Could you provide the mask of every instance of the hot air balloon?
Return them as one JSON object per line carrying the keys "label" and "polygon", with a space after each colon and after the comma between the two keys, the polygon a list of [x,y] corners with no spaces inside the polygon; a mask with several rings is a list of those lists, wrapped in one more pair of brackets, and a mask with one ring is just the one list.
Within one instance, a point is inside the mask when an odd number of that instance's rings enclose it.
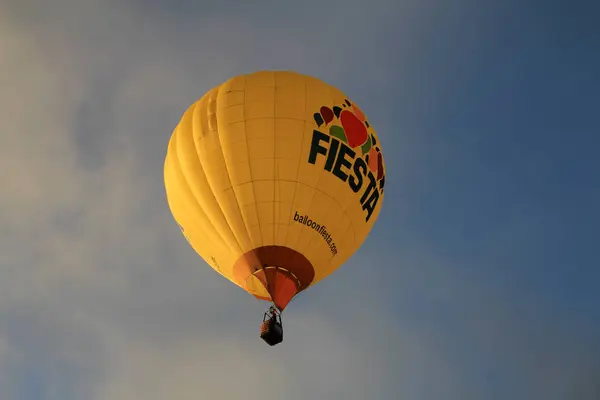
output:
{"label": "hot air balloon", "polygon": [[168,145],[164,167],[164,181],[168,204],[173,216],[190,245],[214,270],[258,299],[274,303],[263,319],[261,337],[271,345],[281,342],[283,331],[280,314],[294,297],[333,273],[361,246],[379,215],[383,203],[386,168],[377,134],[362,110],[341,91],[316,78],[290,71],[261,71],[234,77],[209,91],[186,110],[173,132]]}

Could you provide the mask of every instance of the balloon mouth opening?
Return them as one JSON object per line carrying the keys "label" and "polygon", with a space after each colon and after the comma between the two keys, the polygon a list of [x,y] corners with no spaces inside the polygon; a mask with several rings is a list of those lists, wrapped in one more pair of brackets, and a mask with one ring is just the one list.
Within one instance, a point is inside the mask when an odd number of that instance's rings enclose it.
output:
{"label": "balloon mouth opening", "polygon": [[315,271],[309,260],[302,253],[286,246],[268,245],[255,248],[241,255],[235,263],[233,269],[234,280],[245,290],[257,298],[263,300],[272,301],[281,312],[294,296],[309,287],[315,278]]}
{"label": "balloon mouth opening", "polygon": [[290,271],[282,267],[274,266],[266,266],[253,272],[247,279],[247,286],[255,297],[261,300],[272,301],[277,308],[282,312],[296,294],[300,292],[301,283],[299,279]]}

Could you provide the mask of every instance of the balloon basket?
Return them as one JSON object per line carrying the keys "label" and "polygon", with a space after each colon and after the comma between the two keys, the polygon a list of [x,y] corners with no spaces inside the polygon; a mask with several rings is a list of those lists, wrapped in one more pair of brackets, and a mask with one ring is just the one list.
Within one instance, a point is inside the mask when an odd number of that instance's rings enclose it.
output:
{"label": "balloon basket", "polygon": [[271,346],[275,346],[277,344],[282,342],[283,338],[283,328],[281,324],[276,321],[271,320],[267,320],[262,322],[260,329],[260,336],[265,342]]}

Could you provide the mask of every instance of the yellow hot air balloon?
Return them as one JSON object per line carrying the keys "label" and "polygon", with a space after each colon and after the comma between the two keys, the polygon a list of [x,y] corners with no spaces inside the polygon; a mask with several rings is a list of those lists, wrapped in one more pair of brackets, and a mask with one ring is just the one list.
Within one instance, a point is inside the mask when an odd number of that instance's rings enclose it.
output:
{"label": "yellow hot air balloon", "polygon": [[165,187],[169,206],[174,217],[191,246],[217,272],[259,299],[270,301],[282,312],[293,297],[331,274],[361,246],[379,215],[384,195],[385,165],[378,138],[370,122],[356,104],[341,91],[316,78],[289,71],[260,71],[251,74],[234,77],[208,92],[185,112],[170,138],[164,168]]}

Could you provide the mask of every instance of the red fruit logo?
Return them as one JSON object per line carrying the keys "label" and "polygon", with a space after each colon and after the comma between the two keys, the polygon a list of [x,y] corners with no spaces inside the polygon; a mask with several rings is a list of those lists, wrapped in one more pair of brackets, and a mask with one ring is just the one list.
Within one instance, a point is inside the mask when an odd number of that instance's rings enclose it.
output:
{"label": "red fruit logo", "polygon": [[356,151],[360,147],[357,153],[361,155],[379,183],[379,186],[382,192],[385,182],[385,171],[383,157],[374,135],[368,131],[370,126],[362,110],[346,99],[342,105],[331,108],[324,106],[320,108],[319,112],[314,114],[314,119],[318,127],[328,127],[330,136],[334,137],[343,142]]}
{"label": "red fruit logo", "polygon": [[366,127],[362,121],[352,112],[347,110],[342,110],[340,116],[340,120],[348,141],[348,145],[353,148],[357,147],[367,142],[368,136],[368,132]]}

